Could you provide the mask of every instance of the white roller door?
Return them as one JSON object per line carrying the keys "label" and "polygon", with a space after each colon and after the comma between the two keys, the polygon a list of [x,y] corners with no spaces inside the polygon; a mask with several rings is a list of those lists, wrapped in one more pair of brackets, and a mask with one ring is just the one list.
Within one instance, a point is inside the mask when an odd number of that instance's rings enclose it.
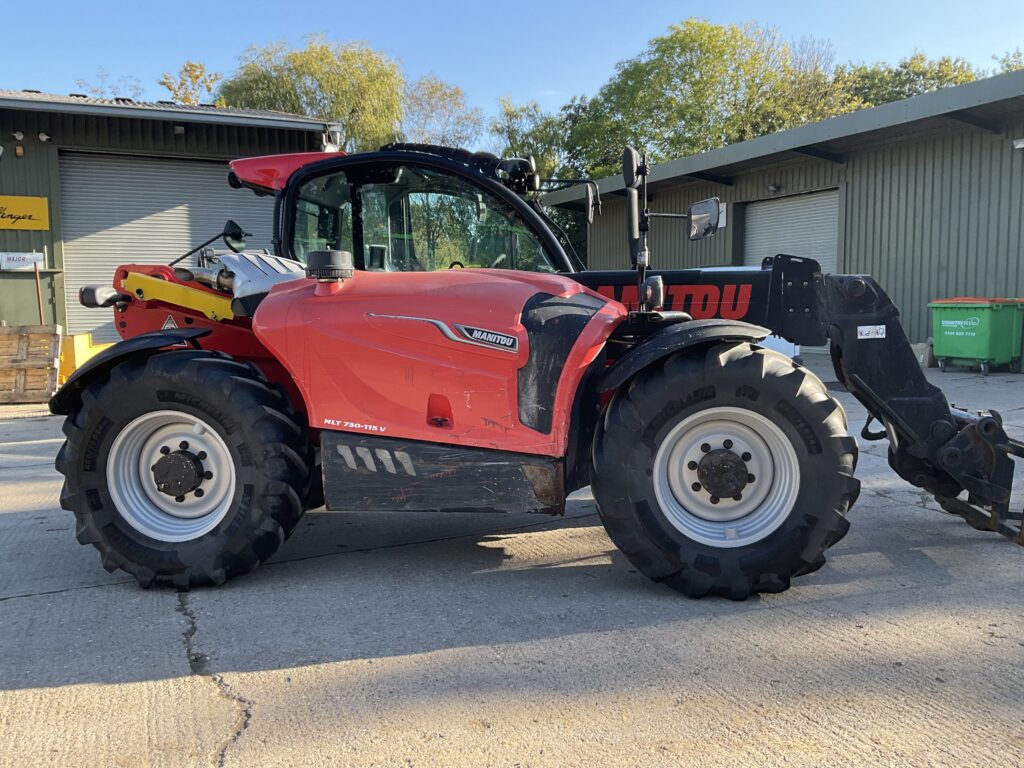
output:
{"label": "white roller door", "polygon": [[273,220],[273,197],[258,197],[248,190],[232,190],[227,183],[227,165],[222,163],[80,153],[60,154],[61,210],[68,327],[71,333],[93,332],[95,341],[118,340],[110,310],[83,308],[76,297],[80,286],[90,284],[110,284],[116,266],[126,263],[158,264],[168,262],[219,232],[228,218],[234,219],[253,236],[247,242],[254,248],[271,248]]}
{"label": "white roller door", "polygon": [[[824,273],[835,273],[837,269],[838,235],[838,190],[829,190],[751,203],[746,206],[744,221],[744,266],[759,266],[764,258],[781,254],[813,258],[819,262]],[[826,351],[828,347],[799,347],[781,338],[772,336],[765,340],[765,346],[792,356]]]}
{"label": "white roller door", "polygon": [[837,269],[838,235],[838,190],[830,190],[751,203],[746,206],[744,221],[744,265],[758,266],[764,257],[782,254],[812,258],[820,262],[823,273],[835,273]]}

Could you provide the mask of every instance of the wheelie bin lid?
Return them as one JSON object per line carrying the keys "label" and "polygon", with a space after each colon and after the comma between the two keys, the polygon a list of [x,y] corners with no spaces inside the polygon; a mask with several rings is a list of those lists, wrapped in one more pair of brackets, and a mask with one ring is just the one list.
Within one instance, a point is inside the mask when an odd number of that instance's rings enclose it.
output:
{"label": "wheelie bin lid", "polygon": [[952,305],[975,306],[987,306],[1007,304],[1017,304],[1024,303],[1024,299],[1014,298],[996,298],[986,297],[966,296],[932,300],[928,305],[930,307]]}

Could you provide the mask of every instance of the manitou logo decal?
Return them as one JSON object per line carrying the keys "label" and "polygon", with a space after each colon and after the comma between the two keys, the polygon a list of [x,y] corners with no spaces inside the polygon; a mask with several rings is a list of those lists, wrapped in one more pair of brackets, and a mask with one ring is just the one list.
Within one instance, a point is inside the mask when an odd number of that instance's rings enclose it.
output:
{"label": "manitou logo decal", "polygon": [[[753,285],[747,284],[703,285],[666,285],[664,310],[669,311],[686,311],[695,319],[715,318],[734,319],[742,319],[749,313]],[[607,285],[594,288],[600,294],[623,304],[629,309],[633,310],[637,308],[637,287],[633,285],[614,286]]]}
{"label": "manitou logo decal", "polygon": [[518,348],[518,341],[517,337],[494,331],[469,326],[457,325],[458,330],[469,339],[478,343],[496,347],[508,351],[515,352]]}

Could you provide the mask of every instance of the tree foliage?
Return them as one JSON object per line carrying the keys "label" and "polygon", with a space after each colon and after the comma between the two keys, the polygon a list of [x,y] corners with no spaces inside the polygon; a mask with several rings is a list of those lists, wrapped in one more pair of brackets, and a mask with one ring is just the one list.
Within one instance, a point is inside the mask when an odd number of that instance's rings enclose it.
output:
{"label": "tree foliage", "polygon": [[873,64],[852,64],[841,67],[836,71],[835,81],[859,102],[859,106],[868,107],[908,98],[947,87],[964,84],[985,76],[984,72],[977,69],[964,59],[946,56],[936,59],[928,59],[923,53],[917,52],[893,65],[881,62]]}
{"label": "tree foliage", "polygon": [[222,78],[221,74],[213,72],[207,72],[205,65],[199,62],[188,60],[182,65],[177,74],[164,73],[158,83],[169,91],[171,98],[178,103],[188,105],[196,105],[211,98],[214,94],[216,85]]}
{"label": "tree foliage", "polygon": [[238,71],[222,83],[218,94],[227,106],[281,111],[313,117],[339,126],[344,147],[353,150],[374,149],[397,138],[401,121],[404,82],[398,63],[360,43],[332,44],[314,37],[301,49],[291,50],[281,44],[250,48],[243,56]]}
{"label": "tree foliage", "polygon": [[[831,43],[807,37],[793,42],[782,39],[776,30],[752,25],[718,25],[690,18],[651,40],[638,56],[619,62],[612,77],[593,97],[576,96],[556,112],[545,112],[534,102],[518,105],[503,98],[490,128],[500,151],[517,155],[534,154],[545,171],[565,177],[600,176],[616,173],[624,144],[643,149],[654,163],[682,157],[857,110],[969,82],[990,74],[957,57],[930,58],[918,51],[894,64],[835,63]],[[996,58],[996,73],[1024,69],[1024,55],[1019,48]]]}
{"label": "tree foliage", "polygon": [[83,89],[90,95],[96,98],[107,98],[126,97],[135,100],[141,99],[145,93],[145,89],[141,81],[137,77],[123,75],[115,79],[101,67],[93,80],[76,79],[76,86]]}
{"label": "tree foliage", "polygon": [[1019,46],[1012,51],[1008,51],[1001,56],[992,56],[997,64],[995,74],[1001,74],[1015,71],[1024,70],[1024,52]]}
{"label": "tree foliage", "polygon": [[467,106],[465,95],[461,88],[447,83],[433,75],[427,75],[410,84],[406,90],[402,126],[406,140],[414,143],[435,144],[458,147],[472,146],[481,135],[484,125],[483,112],[478,108]]}
{"label": "tree foliage", "polygon": [[551,177],[561,172],[564,162],[564,153],[567,147],[566,137],[562,134],[563,126],[558,117],[545,113],[535,101],[516,106],[510,99],[502,97],[499,101],[497,116],[491,121],[490,129],[497,142],[496,150],[499,155],[522,157],[533,156],[537,163],[538,171],[542,177]]}

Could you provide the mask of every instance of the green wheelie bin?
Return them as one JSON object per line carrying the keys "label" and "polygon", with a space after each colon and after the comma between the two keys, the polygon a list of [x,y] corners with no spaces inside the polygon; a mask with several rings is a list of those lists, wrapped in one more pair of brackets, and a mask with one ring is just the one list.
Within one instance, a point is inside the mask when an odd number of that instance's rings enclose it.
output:
{"label": "green wheelie bin", "polygon": [[986,377],[993,366],[1008,366],[1012,372],[1021,372],[1022,325],[1024,325],[1024,300],[1001,298],[957,297],[934,300],[928,304],[932,319],[933,353],[941,370],[945,371],[948,365],[978,367]]}

